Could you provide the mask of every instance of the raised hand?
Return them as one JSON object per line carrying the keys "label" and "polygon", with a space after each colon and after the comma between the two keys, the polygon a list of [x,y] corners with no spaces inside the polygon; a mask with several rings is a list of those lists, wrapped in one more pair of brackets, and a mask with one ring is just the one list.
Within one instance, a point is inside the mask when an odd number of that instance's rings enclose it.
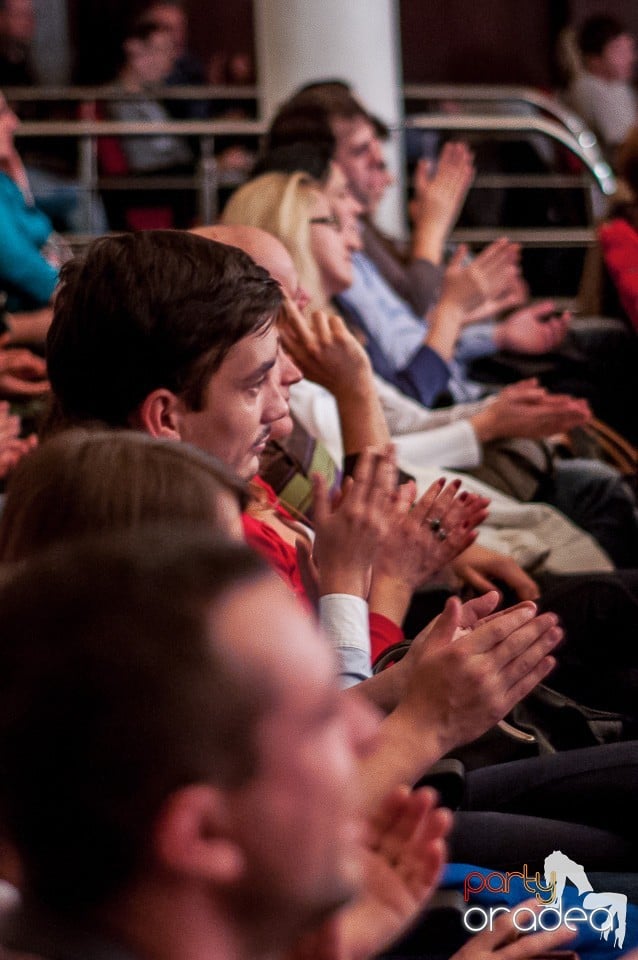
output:
{"label": "raised hand", "polygon": [[466,144],[449,142],[444,145],[434,171],[432,163],[424,159],[417,163],[413,180],[414,196],[410,206],[410,213],[414,226],[412,252],[414,257],[424,258],[436,263],[440,262],[447,238],[457,219],[475,175],[472,154]]}
{"label": "raised hand", "polygon": [[501,238],[484,249],[468,264],[464,264],[468,251],[462,244],[450,260],[445,273],[441,300],[453,300],[464,313],[464,323],[470,323],[483,318],[493,312],[496,304],[520,295],[520,273],[519,269],[520,247],[505,238]]}
{"label": "raised hand", "polygon": [[500,598],[493,592],[464,606],[457,597],[451,598],[435,622],[416,639],[406,656],[382,675],[388,674],[395,706],[379,727],[377,749],[358,763],[364,795],[371,810],[388,790],[400,783],[415,783],[434,762],[458,746],[473,740],[495,725],[555,667],[555,660],[550,654],[563,637],[554,613],[538,616],[534,603],[526,602],[499,613],[491,613]]}
{"label": "raised hand", "polygon": [[320,311],[314,311],[308,319],[288,297],[281,312],[278,324],[282,344],[306,377],[323,386],[336,395],[348,387],[359,375],[371,373],[370,362],[364,348],[350,332],[340,317]]}
{"label": "raised hand", "polygon": [[452,818],[449,811],[436,807],[436,793],[427,788],[412,792],[406,787],[399,787],[385,798],[378,813],[371,818],[369,844],[364,854],[364,879],[363,890],[357,899],[343,911],[340,919],[342,943],[346,956],[360,960],[375,955],[399,937],[424,907],[436,888],[446,856],[445,838],[451,826]]}
{"label": "raised hand", "polygon": [[320,594],[335,593],[351,593],[365,598],[368,594],[371,567],[379,547],[387,534],[395,493],[397,472],[393,449],[391,444],[379,454],[369,449],[359,457],[353,476],[346,478],[340,496],[331,503],[324,478],[319,475],[313,476],[315,540],[313,558],[318,570]]}
{"label": "raised hand", "polygon": [[422,586],[444,566],[475,541],[475,528],[486,519],[489,500],[460,490],[461,480],[455,480],[447,484],[441,479],[430,485],[421,498],[413,504],[402,490],[397,500],[388,532],[374,566],[374,575],[395,578],[403,582],[410,593]]}
{"label": "raised hand", "polygon": [[[563,637],[554,613],[537,616],[536,605],[527,601],[505,611],[479,618],[474,627],[465,627],[462,603],[456,597],[450,598],[424,644],[419,645],[412,656],[406,656],[399,665],[405,678],[405,693],[395,711],[413,731],[412,736],[423,736],[427,729],[429,736],[437,738],[442,755],[457,746],[475,739],[498,722],[556,666],[551,652]],[[494,601],[491,596],[485,606]]]}
{"label": "raised hand", "polygon": [[445,857],[445,838],[451,826],[451,813],[436,806],[436,794],[428,788],[412,792],[406,787],[398,787],[383,800],[379,810],[370,818],[367,843],[362,851],[363,869],[361,889],[352,902],[320,928],[303,937],[286,960],[365,960],[377,954],[400,936],[418,916],[436,887]]}

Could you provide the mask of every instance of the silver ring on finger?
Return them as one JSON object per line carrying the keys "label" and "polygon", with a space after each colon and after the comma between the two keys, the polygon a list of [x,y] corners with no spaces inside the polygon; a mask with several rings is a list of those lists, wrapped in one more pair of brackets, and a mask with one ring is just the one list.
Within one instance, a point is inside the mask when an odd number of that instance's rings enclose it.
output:
{"label": "silver ring on finger", "polygon": [[438,538],[441,542],[446,540],[448,535],[446,530],[442,527],[439,527],[437,533]]}
{"label": "silver ring on finger", "polygon": [[429,525],[432,532],[437,533],[441,530],[442,526],[441,518],[434,518],[429,521]]}

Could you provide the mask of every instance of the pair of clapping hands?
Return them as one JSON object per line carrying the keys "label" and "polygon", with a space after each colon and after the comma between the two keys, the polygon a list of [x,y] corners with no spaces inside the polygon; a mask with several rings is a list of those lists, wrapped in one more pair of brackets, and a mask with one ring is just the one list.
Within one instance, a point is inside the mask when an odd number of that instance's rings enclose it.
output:
{"label": "pair of clapping hands", "polygon": [[367,598],[379,581],[395,584],[396,588],[409,595],[423,585],[475,540],[475,528],[486,518],[489,500],[461,490],[459,480],[446,484],[443,478],[432,484],[420,498],[416,499],[416,486],[412,480],[397,488],[398,473],[393,448],[390,444],[378,451],[367,449],[359,457],[352,477],[347,477],[338,496],[330,499],[325,479],[317,474],[313,479],[315,540],[312,552],[305,541],[298,542],[299,557],[306,583],[314,584],[310,594],[347,593]]}
{"label": "pair of clapping hands", "polygon": [[[363,852],[363,873],[361,890],[353,900],[319,928],[303,936],[287,960],[367,960],[392,944],[416,921],[436,889],[446,858],[446,838],[452,823],[451,812],[436,806],[436,793],[428,787],[411,792],[407,787],[399,787],[387,796],[374,816],[369,818],[366,844]],[[523,960],[560,955],[555,951],[573,939],[575,933],[562,925],[554,930],[522,936],[507,913],[496,920],[491,928],[474,935],[450,960]],[[537,913],[543,905],[534,900],[519,905]],[[574,954],[566,950],[562,956],[573,958]]]}

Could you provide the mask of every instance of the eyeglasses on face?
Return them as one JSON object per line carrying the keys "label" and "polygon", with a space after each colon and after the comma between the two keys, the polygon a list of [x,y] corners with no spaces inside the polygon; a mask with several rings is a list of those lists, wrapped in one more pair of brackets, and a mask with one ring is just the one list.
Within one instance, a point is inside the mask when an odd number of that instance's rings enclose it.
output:
{"label": "eyeglasses on face", "polygon": [[333,212],[329,215],[310,218],[308,223],[315,224],[326,225],[339,232],[341,231],[342,225],[337,215]]}

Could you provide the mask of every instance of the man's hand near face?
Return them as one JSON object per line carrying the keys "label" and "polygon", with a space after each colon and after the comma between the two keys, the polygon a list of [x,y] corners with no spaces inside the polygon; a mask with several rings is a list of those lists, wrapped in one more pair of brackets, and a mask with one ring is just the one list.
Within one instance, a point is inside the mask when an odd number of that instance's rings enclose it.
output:
{"label": "man's hand near face", "polygon": [[436,793],[428,788],[412,792],[406,787],[398,787],[386,796],[375,813],[369,818],[367,843],[362,852],[363,862],[362,888],[354,900],[318,929],[302,937],[286,960],[364,960],[379,953],[397,939],[420,914],[436,888],[446,856],[445,838],[450,829],[452,820],[450,812],[436,806]]}

